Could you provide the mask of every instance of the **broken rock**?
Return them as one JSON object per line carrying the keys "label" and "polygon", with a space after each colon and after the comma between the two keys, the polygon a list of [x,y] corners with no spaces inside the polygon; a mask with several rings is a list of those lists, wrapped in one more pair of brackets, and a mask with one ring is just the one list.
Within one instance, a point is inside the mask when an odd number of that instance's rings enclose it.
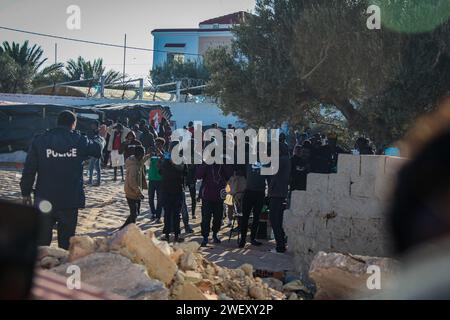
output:
{"label": "broken rock", "polygon": [[200,244],[197,242],[192,241],[190,242],[178,243],[173,247],[176,249],[182,249],[184,252],[197,253],[200,247]]}
{"label": "broken rock", "polygon": [[249,288],[249,296],[254,299],[259,300],[264,300],[266,297],[265,293],[263,288],[259,286],[253,286]]}
{"label": "broken rock", "polygon": [[149,278],[144,267],[140,265],[132,263],[129,259],[117,254],[107,253],[94,253],[67,264],[55,268],[51,270],[56,273],[66,277],[71,275],[66,273],[69,266],[76,265],[80,268],[82,283],[86,283],[94,286],[100,289],[117,294],[126,298],[144,300],[167,300],[169,292],[160,281]]}
{"label": "broken rock", "polygon": [[196,283],[196,286],[204,293],[210,293],[214,292],[213,285],[213,284],[210,280],[204,279],[203,279]]}
{"label": "broken rock", "polygon": [[178,265],[180,261],[181,256],[185,253],[184,252],[182,249],[178,248],[170,255],[171,260],[176,264]]}
{"label": "broken rock", "polygon": [[269,287],[277,291],[283,291],[283,283],[281,280],[271,277],[267,278],[263,278],[262,281],[262,282],[266,283]]}
{"label": "broken rock", "polygon": [[189,252],[185,253],[181,256],[180,261],[180,267],[183,271],[190,270],[196,270],[198,266],[197,262],[193,253]]}
{"label": "broken rock", "polygon": [[81,258],[89,255],[95,252],[96,250],[96,245],[95,240],[88,236],[75,236],[70,239],[69,254],[69,256],[68,261],[71,262],[77,260]]}
{"label": "broken rock", "polygon": [[288,300],[298,300],[298,297],[296,293],[294,292],[290,294]]}
{"label": "broken rock", "polygon": [[283,286],[283,291],[293,292],[298,291],[300,291],[309,292],[309,291],[303,284],[300,280],[295,280],[293,281],[288,283]]}
{"label": "broken rock", "polygon": [[193,284],[190,282],[186,282],[182,284],[181,284],[177,291],[172,293],[174,293],[174,299],[179,300],[207,300],[207,298],[202,292],[202,291]]}
{"label": "broken rock", "polygon": [[45,257],[50,256],[56,258],[60,260],[63,260],[68,258],[69,252],[66,250],[60,248],[47,246],[42,246],[38,248],[38,259],[40,260],[44,258]]}
{"label": "broken rock", "polygon": [[202,280],[202,276],[200,273],[193,271],[189,270],[187,271],[186,271],[184,275],[185,281],[188,281],[194,283],[200,282]]}
{"label": "broken rock", "polygon": [[[331,253],[319,252],[314,258],[311,264],[309,272],[309,276],[316,283],[317,291],[314,299],[339,299],[368,298],[375,294],[379,294],[381,290],[369,290],[367,286],[367,278],[373,274],[367,271],[374,266],[380,270],[380,277],[381,281],[387,281],[394,276],[398,267],[398,263],[395,259],[362,256],[350,255],[346,255],[339,253]],[[388,287],[381,282],[381,288]]]}
{"label": "broken rock", "polygon": [[246,275],[252,278],[253,276],[253,267],[252,265],[247,263],[248,264],[243,264],[240,268],[243,272],[244,270],[245,275]]}
{"label": "broken rock", "polygon": [[55,267],[61,264],[59,260],[59,259],[56,258],[51,256],[46,256],[40,260],[40,264],[41,268],[46,269],[50,269]]}
{"label": "broken rock", "polygon": [[145,266],[150,277],[161,281],[168,286],[171,282],[177,270],[177,265],[156,246],[154,242],[148,237],[143,234],[139,227],[134,224],[131,224],[118,232],[111,240],[110,247],[111,252],[116,252],[128,258],[135,263],[143,264]]}
{"label": "broken rock", "polygon": [[94,237],[95,247],[95,251],[98,252],[107,252],[109,251],[109,247],[108,238],[104,237],[96,237],[95,239]]}

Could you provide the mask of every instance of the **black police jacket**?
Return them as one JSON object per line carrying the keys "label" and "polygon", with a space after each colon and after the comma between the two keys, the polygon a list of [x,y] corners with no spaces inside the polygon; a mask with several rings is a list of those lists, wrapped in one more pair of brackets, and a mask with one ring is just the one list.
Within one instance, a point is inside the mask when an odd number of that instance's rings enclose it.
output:
{"label": "black police jacket", "polygon": [[35,191],[36,202],[46,200],[51,203],[53,210],[81,208],[85,207],[85,196],[83,186],[83,162],[90,157],[100,158],[105,141],[102,137],[97,136],[92,139],[63,127],[57,127],[35,137],[30,145],[23,171],[20,184],[21,188],[22,196],[30,196],[37,175]]}

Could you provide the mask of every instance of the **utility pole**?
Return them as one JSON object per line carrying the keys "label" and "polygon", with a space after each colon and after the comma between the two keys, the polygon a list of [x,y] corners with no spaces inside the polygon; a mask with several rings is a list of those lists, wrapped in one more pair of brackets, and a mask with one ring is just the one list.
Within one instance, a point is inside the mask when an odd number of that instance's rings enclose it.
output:
{"label": "utility pole", "polygon": [[125,83],[125,79],[126,65],[126,54],[127,40],[127,36],[125,33],[124,38],[124,52],[123,69],[123,83]]}
{"label": "utility pole", "polygon": [[55,43],[55,65],[57,62],[57,52],[58,48],[57,47],[57,43]]}

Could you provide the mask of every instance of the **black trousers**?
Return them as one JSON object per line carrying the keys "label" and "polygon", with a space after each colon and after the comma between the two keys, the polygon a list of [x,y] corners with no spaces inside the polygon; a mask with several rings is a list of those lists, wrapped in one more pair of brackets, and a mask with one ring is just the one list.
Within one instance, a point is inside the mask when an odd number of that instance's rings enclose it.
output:
{"label": "black trousers", "polygon": [[139,200],[131,199],[127,198],[128,205],[130,210],[130,214],[123,226],[120,228],[123,228],[129,224],[136,223],[137,218],[140,213],[141,200]]}
{"label": "black trousers", "polygon": [[270,212],[269,216],[271,225],[273,230],[277,249],[285,249],[286,244],[285,241],[285,233],[283,229],[284,202],[285,199],[280,197],[270,197],[269,208]]}
{"label": "black trousers", "polygon": [[191,198],[191,202],[192,216],[195,216],[196,204],[196,185],[195,183],[193,184],[188,184],[189,193]]}
{"label": "black trousers", "polygon": [[110,150],[109,152],[105,146],[105,149],[103,151],[102,162],[103,166],[107,167],[106,166],[108,165],[110,154]]}
{"label": "black trousers", "polygon": [[188,229],[189,227],[189,215],[186,200],[186,196],[184,190],[182,193],[182,197],[181,216],[185,229]]}
{"label": "black trousers", "polygon": [[[156,216],[157,220],[161,218],[162,208],[161,187],[160,188],[161,181],[149,181],[149,185],[148,192],[149,202],[151,213],[152,215]],[[156,195],[157,200],[156,209],[155,207],[155,193]]]}
{"label": "black trousers", "polygon": [[163,233],[168,236],[172,231],[177,237],[180,233],[180,215],[182,203],[182,193],[178,193],[174,194],[163,193],[162,196],[163,200],[164,216],[164,224]]}
{"label": "black trousers", "polygon": [[265,192],[255,191],[246,190],[243,197],[242,206],[242,216],[240,220],[241,241],[245,243],[247,234],[249,218],[252,211],[253,211],[253,219],[251,229],[251,239],[252,241],[256,239],[259,224],[260,216],[264,204],[265,196]]}
{"label": "black trousers", "polygon": [[[124,178],[124,170],[123,166],[120,166],[120,170],[122,179]],[[114,169],[114,180],[118,179],[117,178],[117,167],[112,168]]]}
{"label": "black trousers", "polygon": [[223,201],[209,201],[202,199],[202,211],[201,232],[203,237],[205,238],[209,237],[211,226],[211,219],[212,221],[212,230],[213,234],[217,234],[221,228],[223,216]]}
{"label": "black trousers", "polygon": [[50,246],[53,236],[53,230],[56,224],[58,239],[58,247],[68,250],[70,242],[70,238],[74,236],[77,224],[78,216],[78,209],[61,209],[53,212],[48,215],[45,215],[42,219],[42,225],[40,238],[38,242],[40,246]]}

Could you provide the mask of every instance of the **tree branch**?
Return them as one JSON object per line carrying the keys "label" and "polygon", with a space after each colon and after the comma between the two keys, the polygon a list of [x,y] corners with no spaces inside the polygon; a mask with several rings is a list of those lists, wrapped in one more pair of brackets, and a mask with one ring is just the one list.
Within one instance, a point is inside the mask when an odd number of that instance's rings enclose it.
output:
{"label": "tree branch", "polygon": [[301,77],[301,80],[305,80],[313,74],[323,63],[327,58],[328,56],[328,51],[331,46],[330,42],[328,42],[327,46],[321,50],[321,58],[319,62],[305,75]]}

